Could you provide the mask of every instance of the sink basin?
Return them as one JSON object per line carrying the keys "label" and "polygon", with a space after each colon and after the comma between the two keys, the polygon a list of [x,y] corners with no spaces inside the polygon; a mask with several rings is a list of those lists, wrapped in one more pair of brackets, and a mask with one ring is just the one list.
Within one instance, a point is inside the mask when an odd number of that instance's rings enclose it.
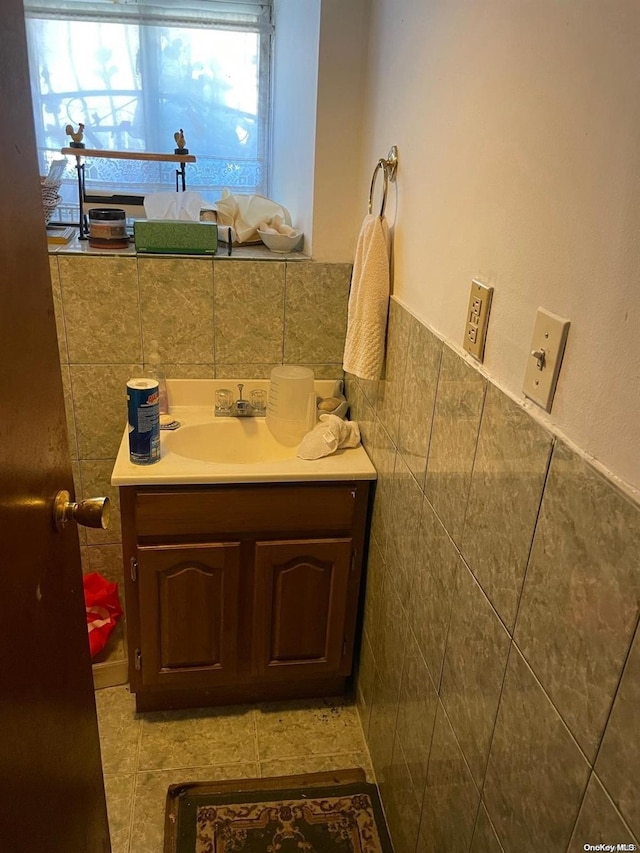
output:
{"label": "sink basin", "polygon": [[252,418],[217,419],[211,422],[181,427],[175,431],[168,433],[164,439],[164,444],[167,450],[184,457],[205,462],[228,464],[250,464],[281,461],[296,458],[297,446],[287,446],[277,441],[271,433],[264,419]]}

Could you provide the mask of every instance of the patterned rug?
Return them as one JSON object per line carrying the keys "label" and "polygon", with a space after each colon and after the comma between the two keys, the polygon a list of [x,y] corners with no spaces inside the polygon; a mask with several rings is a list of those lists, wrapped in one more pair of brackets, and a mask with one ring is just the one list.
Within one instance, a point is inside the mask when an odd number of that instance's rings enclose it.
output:
{"label": "patterned rug", "polygon": [[366,783],[363,770],[357,769],[294,776],[215,783],[190,783],[170,786],[167,797],[164,853],[394,853],[387,832],[376,786]]}

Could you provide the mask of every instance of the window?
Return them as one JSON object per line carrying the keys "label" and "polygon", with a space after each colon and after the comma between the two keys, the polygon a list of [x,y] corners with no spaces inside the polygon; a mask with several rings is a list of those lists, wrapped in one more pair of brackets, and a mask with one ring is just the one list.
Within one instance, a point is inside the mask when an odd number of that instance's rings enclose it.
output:
{"label": "window", "polygon": [[[36,133],[42,174],[70,141],[64,128],[83,123],[86,148],[174,153],[174,133],[183,128],[188,150],[197,157],[197,163],[187,165],[187,185],[213,202],[225,186],[236,192],[266,193],[267,175],[271,0],[31,0],[25,0]],[[87,188],[143,193],[174,187],[175,164],[86,158]],[[62,204],[73,205],[76,191],[74,162],[69,163]]]}

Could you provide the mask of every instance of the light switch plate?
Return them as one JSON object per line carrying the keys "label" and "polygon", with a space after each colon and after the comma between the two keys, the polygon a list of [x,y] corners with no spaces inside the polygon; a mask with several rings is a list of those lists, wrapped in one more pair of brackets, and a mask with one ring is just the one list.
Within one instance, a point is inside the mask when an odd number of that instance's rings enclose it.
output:
{"label": "light switch plate", "polygon": [[540,307],[537,313],[525,374],[523,388],[524,394],[548,412],[550,413],[566,343],[570,322]]}
{"label": "light switch plate", "polygon": [[493,288],[473,279],[470,293],[465,326],[465,334],[463,344],[464,348],[479,361],[483,361],[488,322],[493,292]]}

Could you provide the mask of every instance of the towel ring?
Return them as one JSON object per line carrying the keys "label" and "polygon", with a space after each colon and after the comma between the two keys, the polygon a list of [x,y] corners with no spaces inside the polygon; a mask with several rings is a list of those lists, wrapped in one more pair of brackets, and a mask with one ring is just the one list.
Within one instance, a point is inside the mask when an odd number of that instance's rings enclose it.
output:
{"label": "towel ring", "polygon": [[382,158],[377,162],[373,172],[370,188],[368,210],[369,214],[372,214],[374,191],[379,170],[382,170],[383,176],[383,192],[379,216],[383,216],[385,210],[388,188],[388,181],[395,182],[398,164],[398,147],[394,145],[390,150],[386,159]]}

